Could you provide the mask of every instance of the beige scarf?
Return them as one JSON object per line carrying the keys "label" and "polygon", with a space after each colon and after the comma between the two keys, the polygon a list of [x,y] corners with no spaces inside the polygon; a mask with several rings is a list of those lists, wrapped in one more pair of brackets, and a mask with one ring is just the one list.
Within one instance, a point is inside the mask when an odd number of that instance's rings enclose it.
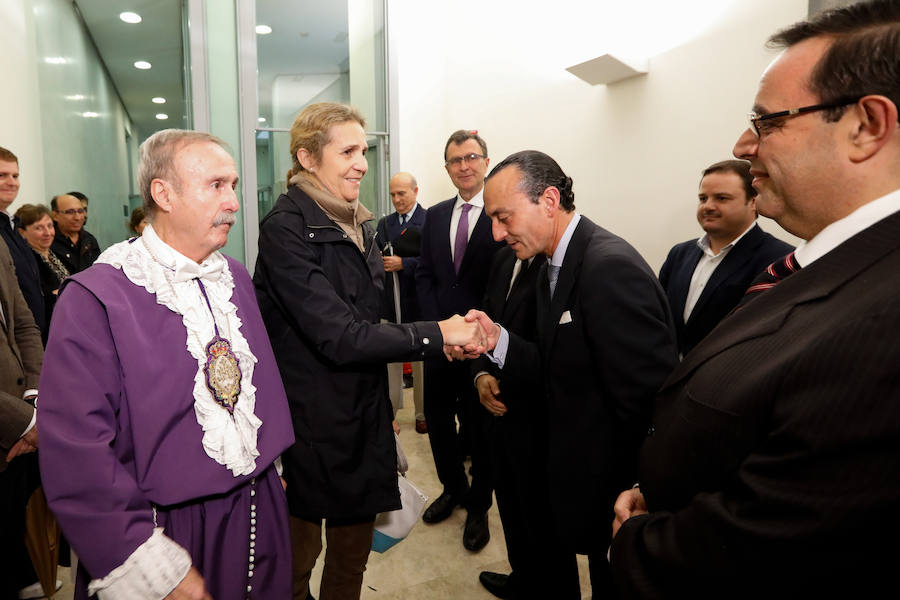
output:
{"label": "beige scarf", "polygon": [[364,239],[361,224],[374,218],[374,214],[356,200],[349,202],[339,199],[323,188],[319,181],[313,176],[305,172],[301,172],[290,178],[290,183],[296,185],[316,203],[330,219],[340,226],[361,251],[365,253]]}

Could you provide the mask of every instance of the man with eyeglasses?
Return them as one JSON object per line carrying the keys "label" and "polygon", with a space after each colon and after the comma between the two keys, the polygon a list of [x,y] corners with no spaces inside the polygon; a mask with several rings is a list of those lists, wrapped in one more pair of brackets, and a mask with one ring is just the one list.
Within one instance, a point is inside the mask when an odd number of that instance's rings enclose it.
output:
{"label": "man with eyeglasses", "polygon": [[[445,145],[444,165],[458,194],[430,208],[422,231],[421,254],[415,278],[422,319],[439,320],[479,307],[484,297],[492,258],[501,245],[492,239],[490,219],[484,214],[483,186],[489,162],[486,144],[476,131],[458,130],[452,134]],[[463,546],[470,551],[480,551],[490,539],[486,514],[492,503],[492,485],[485,429],[489,417],[480,405],[468,366],[464,363],[435,360],[425,361],[425,386],[424,409],[434,461],[444,492],[424,511],[423,520],[427,523],[437,523],[449,517],[458,504],[468,510],[463,537]],[[464,467],[464,455],[471,453],[471,489]],[[459,417],[460,429],[458,434],[455,417]]]}
{"label": "man with eyeglasses", "polygon": [[74,274],[83,270],[92,265],[100,254],[99,245],[95,237],[83,228],[86,217],[87,210],[80,199],[70,194],[64,194],[51,198],[51,212],[56,228],[56,234],[51,249],[66,267],[70,274]]}
{"label": "man with eyeglasses", "polygon": [[762,75],[749,127],[736,142],[734,155],[750,161],[759,211],[805,241],[793,254],[777,262],[749,288],[747,300],[689,353],[657,394],[652,427],[641,451],[639,487],[622,493],[617,501],[610,561],[624,597],[865,597],[895,586],[900,498],[900,263],[900,2],[879,0],[827,11],[775,34],[769,43],[785,49]]}

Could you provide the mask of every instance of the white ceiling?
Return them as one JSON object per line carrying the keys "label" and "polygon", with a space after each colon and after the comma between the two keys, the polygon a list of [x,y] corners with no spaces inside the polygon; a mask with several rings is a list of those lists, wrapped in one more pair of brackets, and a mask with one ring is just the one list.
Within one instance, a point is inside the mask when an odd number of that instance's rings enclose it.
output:
{"label": "white ceiling", "polygon": [[[157,130],[169,127],[185,127],[187,110],[184,101],[182,19],[182,0],[73,0],[81,14],[126,108],[142,139]],[[348,10],[346,1],[324,0],[256,0],[257,24],[267,24],[273,29],[271,34],[257,36],[260,115],[271,118],[271,88],[277,76],[340,73],[348,70]],[[143,18],[141,23],[132,25],[119,20],[119,14],[124,11],[136,12]],[[145,60],[153,64],[150,70],[138,70],[133,66],[136,60]],[[153,104],[150,99],[156,96],[166,97],[165,105]],[[161,112],[167,114],[169,120],[159,121],[154,116]]]}
{"label": "white ceiling", "polygon": [[285,0],[256,0],[256,23],[271,26],[272,34],[257,35],[257,59],[259,67],[259,114],[271,120],[271,91],[276,77],[287,75],[337,74],[349,70],[348,21],[348,5],[347,1]]}
{"label": "white ceiling", "polygon": [[[183,57],[181,0],[74,0],[82,16],[124,104],[142,140],[158,129],[173,127],[184,128],[186,123],[183,83]],[[126,24],[117,16],[124,11],[134,11],[144,19],[138,24]],[[153,65],[148,71],[134,68],[134,61],[145,60]],[[164,97],[168,101],[162,105],[153,104],[150,99],[157,96]],[[154,118],[157,113],[166,113],[170,117],[165,121]]]}

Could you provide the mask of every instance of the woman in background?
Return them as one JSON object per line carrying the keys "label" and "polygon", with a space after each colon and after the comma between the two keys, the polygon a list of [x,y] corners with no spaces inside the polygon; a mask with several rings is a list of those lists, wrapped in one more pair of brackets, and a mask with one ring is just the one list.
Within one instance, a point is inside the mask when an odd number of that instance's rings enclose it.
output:
{"label": "woman in background", "polygon": [[147,223],[145,213],[143,207],[140,206],[133,209],[129,221],[129,229],[137,235],[135,236],[140,236]]}
{"label": "woman in background", "polygon": [[44,298],[47,327],[42,332],[43,343],[46,345],[52,311],[56,301],[59,287],[62,282],[69,274],[66,268],[50,249],[54,239],[55,233],[54,225],[48,208],[44,205],[24,204],[16,211],[15,215],[20,221],[19,231],[39,258],[38,262],[41,287]]}

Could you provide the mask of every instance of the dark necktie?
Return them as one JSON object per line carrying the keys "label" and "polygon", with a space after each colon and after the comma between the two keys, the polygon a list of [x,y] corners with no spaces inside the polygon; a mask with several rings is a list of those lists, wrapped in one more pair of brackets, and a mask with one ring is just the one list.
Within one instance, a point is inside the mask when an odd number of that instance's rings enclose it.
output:
{"label": "dark necktie", "polygon": [[400,215],[400,224],[401,230],[405,227],[407,216],[406,214],[402,214],[404,215]]}
{"label": "dark necktie", "polygon": [[800,270],[802,268],[796,260],[793,252],[780,259],[775,261],[756,277],[746,291],[743,297],[735,310],[744,306],[747,302],[761,293],[773,287],[785,278]]}
{"label": "dark necktie", "polygon": [[455,236],[454,251],[454,265],[455,271],[458,275],[467,245],[469,224],[468,217],[468,213],[471,208],[470,203],[464,203],[462,207],[460,216]]}

